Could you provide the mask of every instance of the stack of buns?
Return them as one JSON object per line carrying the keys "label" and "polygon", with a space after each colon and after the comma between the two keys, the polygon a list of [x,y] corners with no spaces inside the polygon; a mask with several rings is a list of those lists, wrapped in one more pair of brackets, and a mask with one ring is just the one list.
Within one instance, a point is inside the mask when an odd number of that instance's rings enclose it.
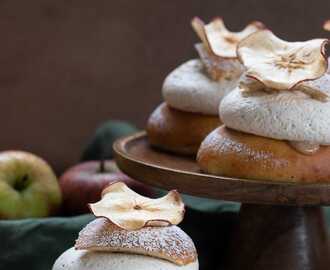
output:
{"label": "stack of buns", "polygon": [[281,40],[268,30],[263,30],[252,34],[238,44],[239,59],[246,69],[238,86],[222,100],[219,110],[219,114],[224,124],[210,133],[202,143],[197,156],[198,163],[204,172],[218,175],[250,179],[270,181],[313,182],[330,182],[330,176],[330,117],[330,76],[327,72],[328,64],[324,53],[325,39],[316,39],[304,42],[289,42]]}
{"label": "stack of buns", "polygon": [[55,262],[52,270],[168,270],[198,270],[199,266],[196,249],[190,237],[176,225],[183,220],[184,206],[178,193],[174,191],[159,199],[150,199],[137,194],[122,183],[118,182],[109,186],[103,193],[101,201],[90,205],[91,210],[97,218],[86,226],[80,233],[75,245],[63,253]]}
{"label": "stack of buns", "polygon": [[218,116],[218,110],[219,104],[223,97],[235,88],[243,71],[243,67],[238,60],[236,53],[236,47],[238,42],[253,32],[263,28],[262,24],[257,22],[253,22],[240,32],[231,32],[227,30],[221,18],[215,19],[206,25],[198,18],[192,19],[192,25],[202,42],[195,45],[200,57],[200,58],[187,61],[170,73],[166,78],[163,84],[162,91],[163,97],[165,102],[159,105],[149,118],[146,129],[148,134],[148,138],[151,145],[159,149],[169,151],[177,154],[194,155],[197,153],[200,144],[207,134],[222,124]]}

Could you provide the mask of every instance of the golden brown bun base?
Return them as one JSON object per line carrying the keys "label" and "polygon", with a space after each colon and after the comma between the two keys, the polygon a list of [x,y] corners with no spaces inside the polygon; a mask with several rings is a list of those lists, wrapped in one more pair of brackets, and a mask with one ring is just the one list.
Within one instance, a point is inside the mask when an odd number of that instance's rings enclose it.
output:
{"label": "golden brown bun base", "polygon": [[195,155],[199,148],[200,144],[209,133],[222,124],[218,116],[212,116],[195,113],[185,112],[174,109],[170,107],[165,103],[161,103],[149,117],[146,130],[148,135],[148,139],[151,145],[160,149],[179,154],[190,155]]}
{"label": "golden brown bun base", "polygon": [[205,172],[217,175],[240,178],[270,181],[301,182],[307,183],[320,182],[330,182],[330,146],[321,146],[318,152],[312,155],[304,155],[294,149],[285,141],[277,140],[236,131],[221,126],[208,135],[202,143],[197,156],[198,163],[202,170]]}

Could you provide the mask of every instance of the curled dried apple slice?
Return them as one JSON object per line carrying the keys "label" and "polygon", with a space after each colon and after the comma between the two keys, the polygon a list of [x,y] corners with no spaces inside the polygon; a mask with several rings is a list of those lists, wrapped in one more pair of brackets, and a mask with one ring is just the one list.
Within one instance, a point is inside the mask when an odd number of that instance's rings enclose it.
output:
{"label": "curled dried apple slice", "polygon": [[311,96],[320,97],[321,100],[326,94],[303,83],[303,82],[316,79],[322,76],[327,70],[328,63],[325,54],[325,44],[329,41],[326,39],[315,39],[303,42],[289,42],[282,40],[277,37],[269,30],[263,30],[252,34],[240,42],[237,50],[240,61],[247,68],[246,76],[258,80],[267,88],[275,90],[299,90]]}
{"label": "curled dried apple slice", "polygon": [[170,191],[166,196],[156,199],[151,199],[140,195],[131,190],[123,182],[117,182],[112,184],[102,191],[102,200],[89,205],[92,212],[96,217],[104,217],[121,228],[128,230],[137,230],[147,226],[151,226],[156,227],[160,226],[177,225],[183,220],[184,212],[184,205],[178,191]]}
{"label": "curled dried apple slice", "polygon": [[218,81],[222,79],[228,80],[232,80],[236,78],[238,79],[241,75],[243,73],[244,69],[240,62],[236,59],[223,59],[209,52],[202,43],[197,43],[195,47],[206,70],[209,76],[213,80]]}
{"label": "curled dried apple slice", "polygon": [[246,94],[250,92],[254,92],[262,90],[264,90],[265,86],[259,81],[246,76],[242,76],[242,77],[239,83],[239,88],[246,93]]}
{"label": "curled dried apple slice", "polygon": [[330,31],[330,20],[326,20],[323,25],[323,29],[326,31]]}
{"label": "curled dried apple slice", "polygon": [[224,58],[237,58],[236,49],[239,42],[254,32],[265,28],[264,25],[260,22],[255,21],[246,26],[242,31],[238,32],[232,32],[227,29],[222,19],[223,18],[216,18],[212,20],[209,24],[205,24],[200,18],[196,17],[191,22],[192,26],[196,33],[199,37],[206,48],[215,55]]}

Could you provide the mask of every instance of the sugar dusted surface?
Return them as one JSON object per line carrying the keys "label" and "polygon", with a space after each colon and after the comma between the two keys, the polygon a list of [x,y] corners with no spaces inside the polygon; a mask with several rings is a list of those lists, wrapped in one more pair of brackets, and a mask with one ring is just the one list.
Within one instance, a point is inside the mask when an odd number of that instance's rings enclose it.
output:
{"label": "sugar dusted surface", "polygon": [[185,265],[197,260],[197,255],[195,247],[190,237],[177,226],[159,227],[147,227],[134,231],[127,231],[120,228],[113,224],[105,218],[98,218],[87,225],[80,233],[75,246],[77,249],[100,250],[114,252],[124,252],[147,255],[155,257],[162,258],[180,265]]}
{"label": "sugar dusted surface", "polygon": [[225,155],[234,153],[246,162],[253,162],[257,163],[264,168],[269,169],[273,169],[275,168],[280,169],[287,165],[287,161],[283,159],[275,158],[273,153],[265,148],[265,150],[256,149],[245,144],[237,142],[237,140],[233,140],[229,137],[223,137],[222,135],[220,140],[219,137],[219,129],[216,129],[208,135],[202,143],[201,148],[204,152],[213,153],[217,153],[214,155]]}
{"label": "sugar dusted surface", "polygon": [[265,151],[257,151],[248,147],[246,145],[239,143],[233,141],[228,138],[223,138],[222,142],[223,143],[219,144],[219,148],[218,151],[221,153],[231,152],[235,152],[236,154],[248,157],[252,160],[257,161],[261,161],[266,160],[272,158],[272,153]]}

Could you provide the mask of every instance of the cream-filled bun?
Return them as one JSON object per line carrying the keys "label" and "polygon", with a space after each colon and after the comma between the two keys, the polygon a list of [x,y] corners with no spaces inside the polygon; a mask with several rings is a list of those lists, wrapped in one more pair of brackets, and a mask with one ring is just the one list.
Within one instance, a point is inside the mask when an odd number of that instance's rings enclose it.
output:
{"label": "cream-filled bun", "polygon": [[218,115],[218,107],[221,99],[233,89],[237,84],[240,74],[230,80],[222,79],[219,81],[215,81],[209,77],[205,70],[203,63],[198,59],[193,59],[182,64],[168,75],[164,82],[162,90],[163,97],[166,103],[172,107],[182,111],[212,115]]}
{"label": "cream-filled bun", "polygon": [[208,133],[220,125],[221,121],[218,117],[218,107],[221,100],[231,91],[236,87],[242,74],[244,69],[238,58],[236,53],[237,43],[252,33],[264,27],[260,22],[254,22],[248,25],[240,32],[231,32],[226,28],[222,19],[217,18],[206,24],[197,17],[192,20],[192,26],[199,38],[201,42],[194,45],[200,58],[187,61],[175,69],[165,78],[162,89],[162,94],[165,102],[156,108],[149,118],[146,129],[150,145],[161,150],[169,151],[176,154],[191,155],[196,154],[201,142]]}
{"label": "cream-filled bun", "polygon": [[170,191],[167,195],[157,199],[153,199],[142,196],[129,189],[124,183],[118,182],[110,185],[103,191],[102,198],[99,202],[90,204],[91,211],[98,218],[91,222],[80,232],[74,248],[69,249],[58,258],[53,266],[53,270],[65,269],[70,270],[95,270],[99,269],[106,270],[156,270],[198,270],[199,266],[196,249],[190,237],[176,225],[182,221],[184,212],[184,206],[180,195],[175,191]]}
{"label": "cream-filled bun", "polygon": [[243,71],[243,67],[239,61],[236,52],[237,43],[252,33],[265,27],[259,22],[253,22],[248,25],[240,32],[231,32],[225,26],[222,18],[216,18],[207,25],[197,17],[192,20],[192,25],[201,42],[195,46],[201,59],[194,59],[184,63],[177,68],[168,75],[164,82],[162,90],[163,98],[168,105],[179,110],[187,112],[198,113],[210,115],[218,115],[218,106],[223,97],[235,88]]}
{"label": "cream-filled bun", "polygon": [[328,165],[330,160],[330,76],[327,72],[327,58],[324,54],[324,46],[327,39],[315,39],[303,42],[288,42],[280,39],[267,29],[252,34],[240,43],[237,50],[240,60],[246,69],[239,86],[224,98],[219,107],[219,113],[224,125],[210,133],[202,143],[197,156],[198,164],[203,171],[218,175],[258,180],[313,183],[329,182],[330,176],[330,170]]}
{"label": "cream-filled bun", "polygon": [[[252,134],[281,140],[298,141],[316,143],[323,145],[330,145],[330,100],[323,102],[312,98],[303,92],[297,91],[284,91],[269,93],[262,91],[257,91],[246,96],[242,89],[236,88],[223,100],[219,109],[220,116],[225,125],[230,128]],[[310,83],[330,95],[330,75],[327,74],[316,81]]]}

